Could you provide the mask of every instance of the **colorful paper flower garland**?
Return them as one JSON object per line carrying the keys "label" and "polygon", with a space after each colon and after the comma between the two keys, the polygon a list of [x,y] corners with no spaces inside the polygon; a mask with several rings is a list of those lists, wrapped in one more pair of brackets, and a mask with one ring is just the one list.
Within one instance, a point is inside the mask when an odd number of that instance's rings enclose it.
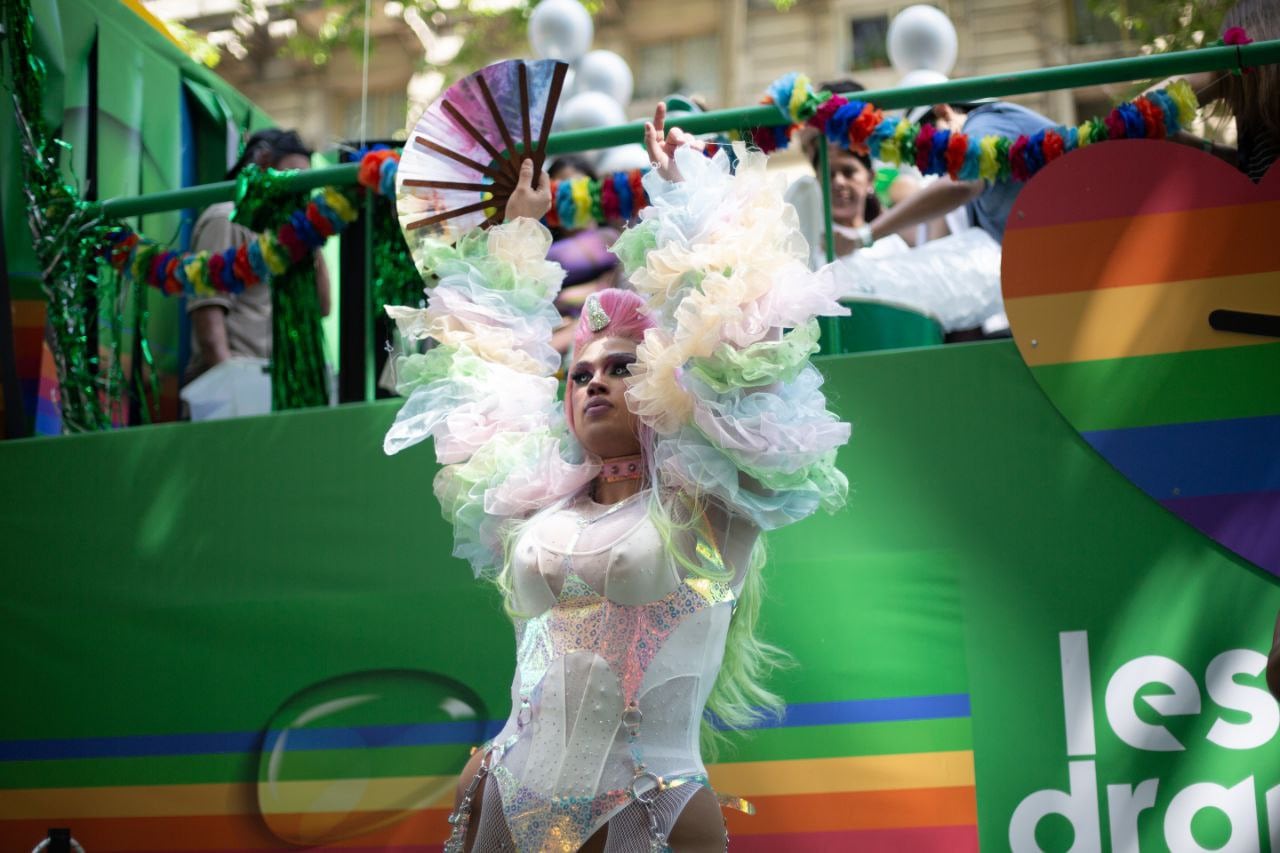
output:
{"label": "colorful paper flower garland", "polygon": [[[167,295],[207,296],[219,293],[239,293],[284,272],[290,265],[302,261],[331,236],[342,232],[358,215],[357,207],[348,196],[331,186],[317,192],[305,208],[295,211],[285,225],[274,231],[263,231],[254,242],[220,252],[174,252],[124,226],[109,232],[105,256],[114,270],[150,285]],[[584,177],[551,183],[553,206],[543,221],[550,227],[583,228],[598,222],[625,223],[649,203],[641,182],[645,169],[608,174],[598,182]],[[363,153],[357,175],[357,184],[386,198],[394,198],[399,151],[383,147]]]}
{"label": "colorful paper flower garland", "polygon": [[[358,215],[357,207],[347,195],[333,187],[326,187],[315,194],[304,208],[294,211],[286,224],[273,231],[263,231],[254,242],[220,252],[174,252],[124,226],[111,232],[105,254],[111,266],[121,273],[143,281],[167,295],[208,296],[218,293],[241,293],[247,288],[267,281],[309,256],[331,236],[344,230]],[[366,152],[361,159],[357,181],[360,186],[378,194],[393,197],[399,153],[386,147]]]}
{"label": "colorful paper flower garland", "polygon": [[[1104,118],[1092,118],[1076,127],[1058,126],[1015,139],[992,135],[980,138],[907,121],[903,116],[885,114],[871,103],[813,89],[807,76],[791,72],[770,85],[763,102],[773,104],[790,117],[791,124],[751,129],[750,138],[765,154],[788,147],[793,130],[806,126],[815,128],[833,143],[892,164],[913,165],[925,175],[945,175],[958,180],[1025,181],[1050,162],[1075,149],[1104,140],[1132,138],[1166,138],[1194,120],[1199,106],[1193,90],[1184,79],[1116,107]],[[216,293],[238,293],[268,279],[304,258],[355,219],[358,213],[352,200],[332,186],[319,191],[276,232],[263,232],[254,243],[217,253],[172,252],[124,227],[111,232],[105,254],[114,268],[171,295],[207,296]],[[584,228],[599,223],[626,223],[648,204],[642,181],[645,169],[607,174],[598,180],[583,177],[551,182],[553,205],[543,222],[551,227]],[[399,152],[379,147],[362,155],[357,184],[384,197],[394,198]]]}
{"label": "colorful paper flower garland", "polygon": [[[553,203],[551,209],[542,221],[549,227],[585,228],[595,224],[625,225],[649,204],[643,185],[643,178],[648,168],[609,173],[596,180],[583,176],[564,181],[552,181],[551,188]],[[724,146],[715,142],[706,142],[703,155],[711,158]]]}
{"label": "colorful paper flower garland", "polygon": [[356,218],[356,207],[341,193],[330,186],[317,193],[304,209],[295,211],[288,222],[274,232],[263,232],[255,241],[223,252],[177,252],[169,250],[125,226],[108,235],[109,245],[105,253],[111,266],[121,273],[146,282],[167,295],[208,296],[218,293],[238,293],[283,272],[293,263],[297,263]]}
{"label": "colorful paper flower garland", "polygon": [[549,227],[577,229],[589,227],[597,223],[626,223],[649,203],[642,182],[646,170],[631,170],[608,174],[596,181],[582,175],[566,181],[551,181],[552,207],[542,221]]}
{"label": "colorful paper flower garland", "polygon": [[1076,148],[1104,140],[1132,138],[1167,138],[1195,119],[1199,103],[1185,79],[1116,107],[1105,118],[1092,118],[1076,127],[1058,126],[1015,139],[992,135],[979,138],[907,121],[905,117],[885,114],[873,104],[827,92],[815,92],[806,76],[792,72],[771,84],[762,103],[775,105],[791,119],[792,124],[752,129],[750,138],[765,153],[788,147],[792,131],[804,126],[815,128],[834,144],[866,154],[890,164],[913,165],[924,174],[949,176],[958,180],[1026,180],[1050,162]]}

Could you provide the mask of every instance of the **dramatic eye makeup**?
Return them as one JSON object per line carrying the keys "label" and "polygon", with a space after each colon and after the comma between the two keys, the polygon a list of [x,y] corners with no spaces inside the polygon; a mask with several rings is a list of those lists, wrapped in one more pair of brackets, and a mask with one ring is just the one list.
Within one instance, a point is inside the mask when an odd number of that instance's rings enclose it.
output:
{"label": "dramatic eye makeup", "polygon": [[[603,362],[606,374],[614,376],[626,376],[630,374],[629,365],[637,360],[635,354],[626,352],[619,352],[606,355]],[[584,386],[590,383],[594,372],[594,365],[586,361],[581,361],[575,364],[568,377],[574,385]]]}

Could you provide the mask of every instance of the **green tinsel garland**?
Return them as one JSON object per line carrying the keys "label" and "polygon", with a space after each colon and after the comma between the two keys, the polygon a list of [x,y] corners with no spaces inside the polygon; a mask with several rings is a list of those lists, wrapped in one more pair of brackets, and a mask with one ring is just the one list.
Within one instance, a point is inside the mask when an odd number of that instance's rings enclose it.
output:
{"label": "green tinsel garland", "polygon": [[[329,394],[315,263],[301,262],[271,280],[272,320],[273,336],[271,366],[273,411],[328,405]],[[279,228],[293,211],[305,207],[309,195],[288,190],[280,185],[281,178],[291,173],[260,169],[251,163],[243,169],[238,179],[236,204],[232,220],[255,232]]]}
{"label": "green tinsel garland", "polygon": [[143,363],[132,365],[133,377],[143,416],[149,419],[148,401],[158,397],[158,386],[146,336],[146,285],[136,281],[125,288],[111,270],[101,262],[98,252],[112,226],[81,199],[76,188],[65,182],[58,166],[58,158],[70,149],[68,144],[52,135],[43,118],[45,66],[34,52],[34,16],[28,0],[5,0],[0,6],[0,23],[4,30],[5,64],[22,151],[23,191],[27,199],[28,219],[47,303],[46,337],[57,371],[63,432],[102,431],[125,421],[124,400],[128,383],[121,354],[126,337],[126,315],[132,302],[134,329]]}
{"label": "green tinsel garland", "polygon": [[371,283],[374,317],[385,317],[385,306],[390,305],[417,305],[424,300],[423,279],[417,269],[397,219],[394,199],[378,196],[374,202],[373,246],[376,252],[373,261],[373,279]]}

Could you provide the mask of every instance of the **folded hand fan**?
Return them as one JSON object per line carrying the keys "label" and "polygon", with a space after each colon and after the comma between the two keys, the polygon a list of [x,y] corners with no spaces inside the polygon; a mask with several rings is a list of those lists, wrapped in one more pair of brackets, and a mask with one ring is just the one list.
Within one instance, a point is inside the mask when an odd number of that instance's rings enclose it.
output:
{"label": "folded hand fan", "polygon": [[553,60],[510,60],[490,65],[455,83],[426,110],[413,129],[405,145],[397,172],[397,213],[409,247],[416,253],[423,239],[451,242],[475,227],[487,227],[502,221],[523,160],[530,156],[535,162],[535,176],[539,178],[547,139],[568,66]]}

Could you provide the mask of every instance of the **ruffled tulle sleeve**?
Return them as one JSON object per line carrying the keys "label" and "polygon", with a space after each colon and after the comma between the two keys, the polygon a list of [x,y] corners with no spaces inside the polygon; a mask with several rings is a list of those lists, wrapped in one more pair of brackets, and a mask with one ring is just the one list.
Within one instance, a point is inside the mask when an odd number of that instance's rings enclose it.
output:
{"label": "ruffled tulle sleeve", "polygon": [[847,479],[835,466],[836,451],[849,439],[850,427],[827,410],[821,375],[809,361],[818,348],[818,317],[848,314],[838,301],[845,293],[832,267],[813,273],[807,266],[808,247],[799,231],[795,210],[784,202],[780,179],[765,173],[765,157],[738,149],[739,164],[733,173],[723,151],[710,160],[685,148],[675,154],[684,181],[670,184],[652,171],[644,179],[651,206],[642,212],[640,224],[624,233],[614,247],[634,288],[644,296],[660,321],[639,347],[627,394],[630,408],[656,432],[655,461],[666,483],[713,496],[766,530],[801,519],[821,508],[834,512],[847,497]]}
{"label": "ruffled tulle sleeve", "polygon": [[429,291],[426,309],[389,305],[387,309],[407,343],[433,339],[431,349],[397,358],[397,391],[406,398],[384,440],[384,451],[390,455],[430,438],[434,439],[437,460],[444,466],[434,480],[434,491],[455,532],[454,555],[469,561],[477,576],[491,576],[501,569],[505,526],[549,502],[578,490],[598,469],[577,459],[577,443],[570,440],[557,399],[559,357],[549,342],[559,316],[552,304],[563,280],[564,270],[545,259],[551,236],[541,224],[529,219],[519,219],[486,232],[474,231],[454,245],[427,243],[419,261],[423,273],[439,280]]}

